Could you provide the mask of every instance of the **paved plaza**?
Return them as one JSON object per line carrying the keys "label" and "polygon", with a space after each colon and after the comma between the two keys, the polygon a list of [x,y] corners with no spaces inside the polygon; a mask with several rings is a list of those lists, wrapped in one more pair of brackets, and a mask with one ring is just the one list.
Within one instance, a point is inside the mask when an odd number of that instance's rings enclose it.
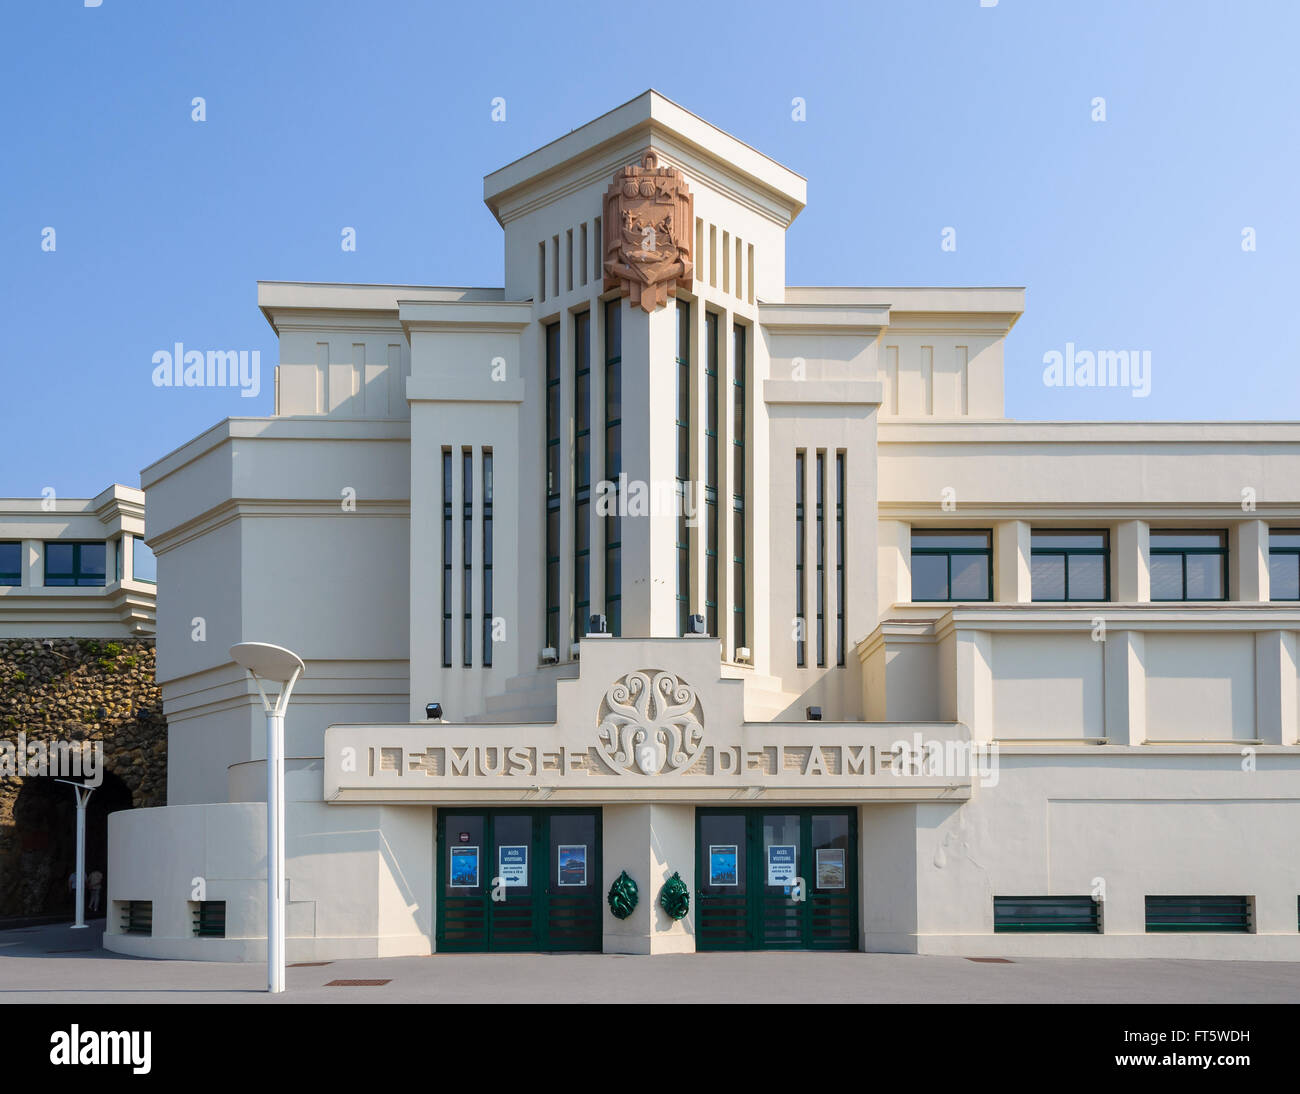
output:
{"label": "paved plaza", "polygon": [[[0,1003],[87,1002],[300,1002],[611,1003],[622,1002],[721,1003],[725,1002],[1216,1003],[1300,1002],[1300,963],[1135,959],[1071,959],[1019,958],[1007,963],[915,955],[782,952],[714,953],[649,958],[614,955],[487,954],[347,960],[287,969],[287,992],[277,997],[264,993],[264,965],[139,959],[101,949],[102,921],[80,932],[65,924],[0,931]],[[333,980],[388,980],[381,986],[329,986]]]}

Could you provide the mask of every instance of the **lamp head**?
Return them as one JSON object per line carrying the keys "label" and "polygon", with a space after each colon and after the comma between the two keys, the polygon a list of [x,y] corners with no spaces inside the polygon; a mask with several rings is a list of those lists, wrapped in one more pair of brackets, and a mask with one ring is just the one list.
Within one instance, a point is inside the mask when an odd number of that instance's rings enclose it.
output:
{"label": "lamp head", "polygon": [[283,647],[267,643],[245,642],[232,646],[228,654],[236,663],[256,676],[274,683],[285,684],[295,676],[303,673],[305,666],[300,656]]}

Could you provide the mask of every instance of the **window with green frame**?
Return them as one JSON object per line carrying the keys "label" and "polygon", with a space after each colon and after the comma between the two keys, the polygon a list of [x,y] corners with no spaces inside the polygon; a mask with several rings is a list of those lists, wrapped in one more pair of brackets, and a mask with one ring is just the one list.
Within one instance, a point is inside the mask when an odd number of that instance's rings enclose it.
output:
{"label": "window with green frame", "polygon": [[70,542],[46,541],[45,546],[44,585],[49,586],[104,586],[106,582],[106,545],[104,541],[86,542]]}
{"label": "window with green frame", "polygon": [[795,453],[795,579],[796,667],[805,667],[806,661],[805,620],[805,533],[805,479],[806,449],[798,449]]}
{"label": "window with green frame", "polygon": [[590,566],[591,432],[590,383],[591,361],[590,346],[591,316],[589,311],[583,311],[573,317],[574,348],[574,435],[573,458],[574,494],[574,601],[573,642],[577,643],[587,632],[590,613]]}
{"label": "window with green frame", "polygon": [[621,434],[621,317],[622,299],[618,297],[606,302],[604,314],[605,370],[605,442],[604,477],[611,484],[610,509],[604,520],[605,542],[604,580],[605,584],[605,608],[609,633],[617,638],[621,633],[621,530],[618,487],[622,467]]}
{"label": "window with green frame", "polygon": [[463,622],[462,641],[463,665],[470,668],[473,664],[473,619],[472,615],[473,551],[473,450],[469,447],[462,447],[462,596]]}
{"label": "window with green frame", "polygon": [[1227,895],[1147,895],[1145,899],[1146,932],[1151,933],[1203,932],[1222,932],[1251,933],[1252,901],[1249,896]]}
{"label": "window with green frame", "polygon": [[994,933],[1101,933],[1100,905],[1089,895],[1067,896],[994,896]]}
{"label": "window with green frame", "polygon": [[1150,531],[1150,588],[1152,601],[1227,600],[1227,554],[1226,531],[1154,530]]}
{"label": "window with green frame", "polygon": [[1037,601],[1109,601],[1109,558],[1108,535],[1107,531],[1067,530],[1045,530],[1031,532],[1031,574],[1032,600]]}
{"label": "window with green frame", "polygon": [[704,495],[705,517],[705,603],[706,631],[710,636],[719,637],[718,614],[719,584],[719,504],[718,495],[719,473],[719,402],[718,381],[719,359],[719,322],[717,313],[705,312],[705,414],[704,421],[705,443],[705,482]]}
{"label": "window with green frame", "polygon": [[947,531],[913,529],[911,533],[912,602],[950,602],[991,601],[993,577],[992,536],[990,530],[961,530]]}
{"label": "window with green frame", "polygon": [[0,542],[0,585],[11,586],[22,585],[22,545],[20,541]]}
{"label": "window with green frame", "polygon": [[492,667],[493,661],[493,449],[484,447],[481,452],[483,485],[482,534],[482,560],[483,564],[482,583],[482,663],[484,667]]}
{"label": "window with green frame", "polygon": [[443,447],[442,452],[442,629],[442,667],[450,667],[452,663],[453,620],[452,615],[452,588],[453,574],[452,567],[453,503],[452,494],[453,486],[452,453],[450,447]]}
{"label": "window with green frame", "polygon": [[737,322],[733,327],[733,362],[732,499],[733,519],[732,542],[733,584],[733,652],[747,645],[746,595],[746,529],[745,525],[746,469],[746,328]]}
{"label": "window with green frame", "polygon": [[132,562],[132,579],[141,582],[156,584],[157,578],[157,562],[152,550],[148,547],[143,538],[136,536],[123,536],[123,542],[129,539]]}
{"label": "window with green frame", "polygon": [[676,594],[679,634],[686,634],[690,611],[690,552],[688,519],[690,482],[690,422],[691,410],[690,387],[690,304],[679,299],[677,303],[676,382],[676,428],[677,450],[676,479],[678,507],[676,549],[677,559]]}
{"label": "window with green frame", "polygon": [[1270,601],[1300,601],[1300,530],[1290,529],[1269,529],[1269,544]]}
{"label": "window with green frame", "polygon": [[560,533],[560,334],[559,322],[546,325],[544,346],[545,364],[545,398],[544,421],[546,441],[544,475],[546,505],[545,526],[545,602],[544,645],[559,651],[560,616],[559,599]]}

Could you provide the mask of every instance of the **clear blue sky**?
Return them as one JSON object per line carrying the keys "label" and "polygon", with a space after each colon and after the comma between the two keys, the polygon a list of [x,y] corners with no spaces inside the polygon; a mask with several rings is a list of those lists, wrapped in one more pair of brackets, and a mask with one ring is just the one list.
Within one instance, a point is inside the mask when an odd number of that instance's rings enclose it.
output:
{"label": "clear blue sky", "polygon": [[[513,4],[109,0],[8,3],[0,17],[6,47],[0,89],[4,182],[0,213],[0,305],[5,339],[2,496],[94,495],[114,480],[137,485],[139,470],[226,416],[270,414],[276,339],[255,306],[257,279],[493,285],[502,283],[501,231],[481,201],[483,175],[652,87],[808,178],[808,205],[788,234],[789,284],[1025,285],[1027,311],[1007,341],[1007,414],[1022,418],[1300,419],[1300,277],[1298,5],[1292,2],[1066,2],[966,0],[655,5]],[[260,398],[228,390],[154,388],[151,355],[177,341],[198,349],[260,349],[264,373]],[[1150,349],[1153,391],[1143,400],[1123,390],[1044,387],[1042,355],[1069,342],[1083,349]],[[342,227],[357,228],[357,252],[340,250]],[[507,99],[507,122],[491,121],[493,97]],[[791,121],[793,97],[807,100],[807,121]],[[191,121],[193,97],[205,97],[207,121]],[[1106,122],[1090,120],[1095,96],[1106,98]],[[939,247],[947,226],[957,229],[956,252]],[[41,250],[44,227],[56,228],[56,251]],[[1257,250],[1242,251],[1242,228],[1256,230]]]}

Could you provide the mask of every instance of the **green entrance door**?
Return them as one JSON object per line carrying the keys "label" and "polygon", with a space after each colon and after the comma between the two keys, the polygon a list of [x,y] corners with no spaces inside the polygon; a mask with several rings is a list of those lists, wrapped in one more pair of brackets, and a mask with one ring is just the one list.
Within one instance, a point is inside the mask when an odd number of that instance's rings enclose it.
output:
{"label": "green entrance door", "polygon": [[697,947],[701,950],[748,949],[810,949],[855,950],[858,944],[857,835],[855,810],[824,809],[697,809]]}
{"label": "green entrance door", "polygon": [[439,951],[473,952],[496,951],[600,951],[602,927],[600,908],[601,875],[600,812],[588,809],[555,809],[447,810],[437,812],[437,909],[436,946]]}

